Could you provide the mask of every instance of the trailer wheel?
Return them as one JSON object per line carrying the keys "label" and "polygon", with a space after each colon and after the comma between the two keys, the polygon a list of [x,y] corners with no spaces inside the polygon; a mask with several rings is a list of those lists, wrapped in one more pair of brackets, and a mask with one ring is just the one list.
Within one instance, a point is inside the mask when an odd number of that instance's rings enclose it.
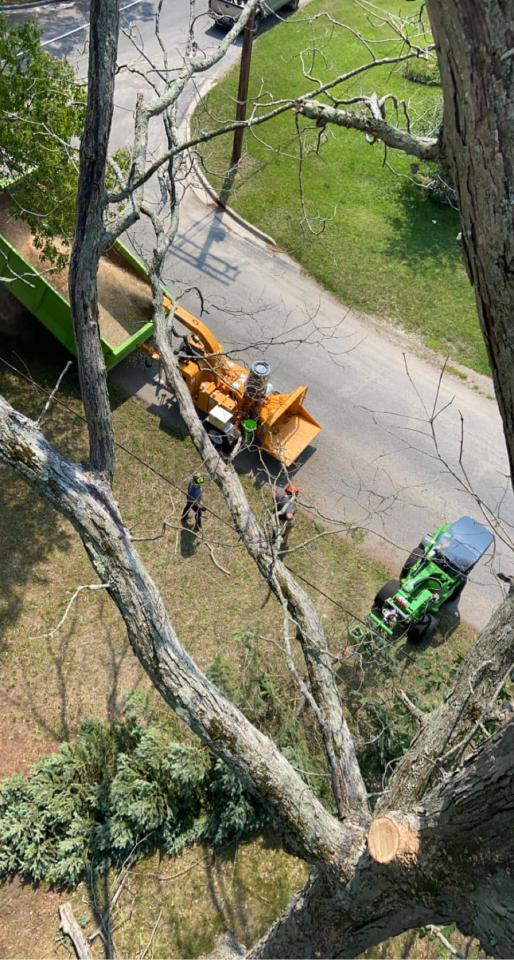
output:
{"label": "trailer wheel", "polygon": [[293,11],[297,11],[299,7],[299,0],[291,0],[291,2],[287,5],[290,10]]}
{"label": "trailer wheel", "polygon": [[421,620],[409,627],[407,631],[407,637],[410,642],[417,643],[431,639],[437,628],[439,619],[431,614],[426,613]]}
{"label": "trailer wheel", "polygon": [[376,594],[373,604],[373,609],[380,609],[386,601],[396,594],[400,587],[400,582],[396,580],[392,580],[387,582]]}

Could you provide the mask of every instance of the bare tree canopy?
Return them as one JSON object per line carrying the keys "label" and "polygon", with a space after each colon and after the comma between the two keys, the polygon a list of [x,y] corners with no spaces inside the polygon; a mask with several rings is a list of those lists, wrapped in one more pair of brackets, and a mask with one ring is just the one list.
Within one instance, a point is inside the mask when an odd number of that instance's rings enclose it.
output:
{"label": "bare tree canopy", "polygon": [[[351,957],[398,933],[425,924],[455,922],[464,933],[478,937],[485,951],[507,957],[514,951],[512,794],[514,786],[514,721],[501,725],[491,737],[479,726],[514,665],[513,596],[507,596],[463,660],[445,700],[430,713],[420,717],[418,734],[396,767],[373,811],[344,712],[344,690],[337,681],[320,616],[252,511],[233,466],[222,459],[199,420],[173,350],[173,313],[164,310],[162,283],[164,259],[176,236],[188,165],[188,148],[200,139],[184,141],[178,122],[180,98],[193,79],[221,59],[255,10],[258,0],[249,0],[236,24],[210,55],[204,56],[194,42],[194,15],[180,68],[169,72],[163,41],[163,70],[155,80],[155,98],[138,95],[129,174],[117,171],[118,186],[108,192],[105,179],[117,58],[118,0],[91,0],[88,102],[80,158],[76,229],[71,261],[70,294],[82,392],[90,443],[87,463],[70,462],[49,443],[39,426],[0,399],[0,458],[74,526],[100,583],[120,611],[133,651],[164,700],[216,756],[222,759],[267,809],[285,847],[313,867],[312,877],[248,957]],[[293,627],[306,673],[297,678],[319,728],[336,812],[331,813],[277,747],[208,681],[182,646],[160,593],[140,559],[113,494],[114,434],[99,334],[96,280],[99,257],[124,230],[144,215],[154,230],[153,254],[148,266],[152,286],[155,335],[165,374],[202,461],[223,495],[239,539],[281,605],[285,624]],[[514,37],[511,4],[502,0],[464,0],[459,4],[426,0],[443,80],[444,124],[438,139],[416,139],[407,129],[389,125],[378,96],[360,98],[360,113],[314,99],[341,83],[341,79],[248,118],[247,127],[265,122],[281,110],[356,129],[397,149],[430,159],[443,156],[456,182],[466,262],[489,355],[511,466],[514,462],[514,344],[510,325],[514,301],[514,228],[512,210],[514,191]],[[148,148],[150,121],[162,123],[167,149],[155,160]],[[161,203],[145,202],[144,185],[157,174]],[[409,57],[421,56],[420,48],[398,27]],[[298,674],[286,629],[286,654]],[[380,62],[372,56],[364,73]]]}

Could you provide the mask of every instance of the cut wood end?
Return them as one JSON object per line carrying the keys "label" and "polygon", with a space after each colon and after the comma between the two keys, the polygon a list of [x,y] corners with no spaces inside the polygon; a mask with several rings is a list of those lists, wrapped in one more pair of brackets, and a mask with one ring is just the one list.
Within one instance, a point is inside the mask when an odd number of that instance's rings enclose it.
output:
{"label": "cut wood end", "polygon": [[381,863],[385,863],[389,862],[395,858],[398,852],[400,845],[400,831],[394,822],[385,816],[372,821],[368,834],[368,849],[373,859]]}
{"label": "cut wood end", "polygon": [[372,858],[379,863],[388,863],[395,859],[416,853],[419,846],[418,834],[413,830],[407,819],[395,822],[389,817],[380,817],[372,821],[368,834],[368,849]]}

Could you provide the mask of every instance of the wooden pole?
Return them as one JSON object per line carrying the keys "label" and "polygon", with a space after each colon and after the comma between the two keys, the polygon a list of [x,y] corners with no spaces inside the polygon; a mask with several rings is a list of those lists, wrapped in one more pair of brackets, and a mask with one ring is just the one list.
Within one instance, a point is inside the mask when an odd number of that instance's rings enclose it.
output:
{"label": "wooden pole", "polygon": [[[246,112],[250,71],[252,48],[255,25],[255,12],[253,12],[246,25],[243,34],[243,42],[240,66],[238,96],[236,110],[236,121],[244,121],[246,118]],[[232,154],[230,164],[231,169],[238,164],[241,157],[244,133],[244,127],[239,127],[234,132],[234,136]]]}

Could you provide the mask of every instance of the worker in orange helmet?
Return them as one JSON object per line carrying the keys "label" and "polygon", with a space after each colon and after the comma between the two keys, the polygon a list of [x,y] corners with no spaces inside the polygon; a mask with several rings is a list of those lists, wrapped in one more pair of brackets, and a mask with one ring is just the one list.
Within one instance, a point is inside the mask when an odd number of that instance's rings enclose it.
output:
{"label": "worker in orange helmet", "polygon": [[279,532],[281,539],[281,547],[286,548],[289,535],[295,523],[296,500],[299,492],[299,488],[296,484],[288,483],[285,488],[277,488],[274,492],[275,515],[278,526],[277,535]]}

